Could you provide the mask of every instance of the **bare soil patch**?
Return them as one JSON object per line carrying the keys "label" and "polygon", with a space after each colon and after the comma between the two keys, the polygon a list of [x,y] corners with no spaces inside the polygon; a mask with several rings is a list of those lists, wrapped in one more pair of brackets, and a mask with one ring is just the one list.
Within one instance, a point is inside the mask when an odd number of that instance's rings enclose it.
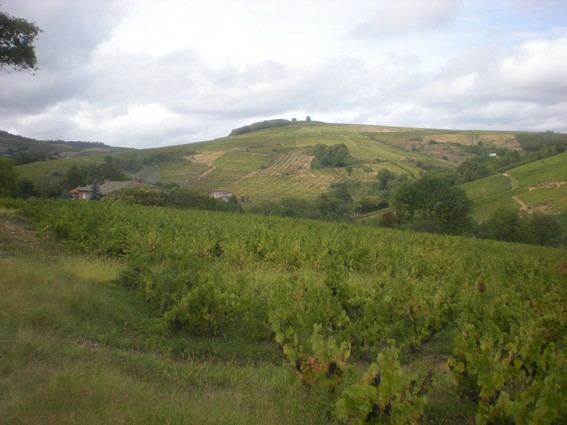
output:
{"label": "bare soil patch", "polygon": [[561,181],[557,182],[547,182],[536,186],[532,186],[528,187],[528,190],[531,191],[539,189],[549,189],[554,188],[567,187],[567,181]]}
{"label": "bare soil patch", "polygon": [[519,197],[520,196],[512,196],[512,198],[515,202],[519,204],[522,211],[527,211],[529,210],[529,206],[522,201]]}
{"label": "bare soil patch", "polygon": [[185,159],[201,164],[209,166],[213,166],[214,161],[224,155],[225,152],[222,151],[218,152],[212,152],[200,153],[184,157]]}
{"label": "bare soil patch", "polygon": [[487,135],[481,135],[476,140],[481,142],[485,145],[491,144],[497,147],[501,147],[509,149],[520,150],[521,146],[513,135],[506,135],[491,134]]}
{"label": "bare soil patch", "polygon": [[474,143],[473,138],[467,135],[459,134],[439,134],[437,135],[423,136],[423,142],[427,143],[432,140],[441,143],[453,143],[463,145],[473,145]]}

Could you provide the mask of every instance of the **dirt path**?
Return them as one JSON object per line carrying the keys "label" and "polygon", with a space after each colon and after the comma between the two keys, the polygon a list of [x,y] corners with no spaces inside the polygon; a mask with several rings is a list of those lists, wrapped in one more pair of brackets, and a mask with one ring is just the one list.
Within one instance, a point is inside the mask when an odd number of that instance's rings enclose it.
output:
{"label": "dirt path", "polygon": [[547,189],[556,188],[567,187],[567,181],[561,181],[557,182],[547,182],[536,186],[532,186],[528,187],[528,191],[531,191],[539,189]]}
{"label": "dirt path", "polygon": [[517,203],[520,205],[522,211],[527,211],[529,210],[529,206],[522,201],[519,197],[520,196],[512,196],[512,199]]}
{"label": "dirt path", "polygon": [[511,176],[508,172],[503,172],[502,175],[510,179],[511,187],[514,189],[518,187],[519,186],[518,181],[518,180]]}
{"label": "dirt path", "polygon": [[199,179],[203,178],[210,173],[216,169],[216,168],[217,167],[213,166],[210,168],[202,174],[199,177]]}

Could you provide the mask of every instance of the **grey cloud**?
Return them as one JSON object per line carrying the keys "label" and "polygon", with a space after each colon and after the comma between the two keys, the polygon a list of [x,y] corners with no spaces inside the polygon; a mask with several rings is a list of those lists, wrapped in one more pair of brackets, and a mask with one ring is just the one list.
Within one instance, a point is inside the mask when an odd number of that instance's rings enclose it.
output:
{"label": "grey cloud", "polygon": [[35,113],[59,102],[80,97],[89,83],[90,76],[88,69],[91,54],[98,45],[109,36],[111,29],[111,21],[105,12],[110,6],[111,2],[60,0],[49,0],[49,7],[39,7],[30,2],[5,0],[2,9],[13,15],[35,22],[42,30],[36,43],[36,52],[39,70],[33,75],[27,72],[19,73],[0,73],[0,95],[2,99],[0,110],[25,111],[29,113]]}
{"label": "grey cloud", "polygon": [[112,2],[92,0],[48,0],[48,7],[39,6],[30,2],[11,0],[4,0],[2,8],[14,15],[35,22],[43,31],[38,38],[36,45],[36,51],[39,69],[55,69],[64,72],[71,67],[79,65],[87,60],[93,49],[109,36],[114,21],[111,17]]}

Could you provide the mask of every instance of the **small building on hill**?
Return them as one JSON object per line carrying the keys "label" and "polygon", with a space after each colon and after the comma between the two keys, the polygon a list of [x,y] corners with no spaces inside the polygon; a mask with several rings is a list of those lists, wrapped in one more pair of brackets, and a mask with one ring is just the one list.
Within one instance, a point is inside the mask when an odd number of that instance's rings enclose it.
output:
{"label": "small building on hill", "polygon": [[215,199],[222,200],[226,202],[227,202],[236,195],[233,194],[233,193],[225,191],[220,190],[217,190],[209,192],[209,196],[213,197]]}
{"label": "small building on hill", "polygon": [[[122,189],[131,188],[154,188],[156,187],[139,181],[114,181],[106,180],[103,184],[99,185],[99,191],[102,196],[103,197],[111,193]],[[80,186],[70,190],[69,193],[72,199],[85,200],[90,200],[93,187],[91,184],[86,186]]]}

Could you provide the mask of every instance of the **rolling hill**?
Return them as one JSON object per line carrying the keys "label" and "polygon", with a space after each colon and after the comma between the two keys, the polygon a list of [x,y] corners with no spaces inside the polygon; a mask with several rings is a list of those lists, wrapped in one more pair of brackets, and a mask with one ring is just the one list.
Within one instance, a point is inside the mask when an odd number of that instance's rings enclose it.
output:
{"label": "rolling hill", "polygon": [[[206,191],[215,190],[230,191],[251,204],[267,200],[277,200],[287,197],[313,199],[328,190],[332,183],[354,179],[364,181],[374,181],[379,170],[386,169],[398,175],[416,175],[426,170],[453,171],[466,160],[482,152],[487,155],[506,150],[528,153],[534,147],[528,143],[536,134],[512,132],[464,131],[389,127],[370,125],[332,124],[317,122],[292,122],[288,124],[239,134],[193,144],[142,150],[129,150],[39,162],[18,166],[19,174],[39,184],[53,184],[73,165],[103,163],[111,153],[113,160],[120,162],[132,177],[151,183],[174,183],[186,188]],[[567,153],[533,162],[511,170],[506,174],[499,173],[463,186],[475,204],[475,217],[481,220],[500,204],[532,209],[546,209],[552,212],[566,211]],[[344,144],[358,163],[350,167],[311,168],[315,148],[317,144],[324,145]],[[552,143],[556,143],[557,134],[537,133]]]}

